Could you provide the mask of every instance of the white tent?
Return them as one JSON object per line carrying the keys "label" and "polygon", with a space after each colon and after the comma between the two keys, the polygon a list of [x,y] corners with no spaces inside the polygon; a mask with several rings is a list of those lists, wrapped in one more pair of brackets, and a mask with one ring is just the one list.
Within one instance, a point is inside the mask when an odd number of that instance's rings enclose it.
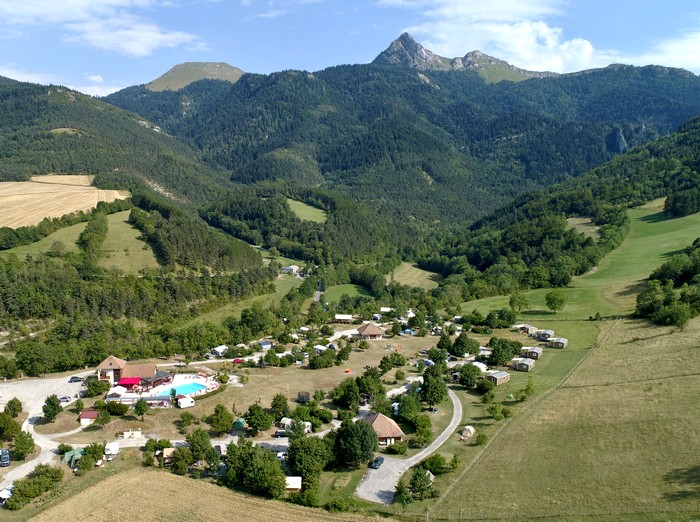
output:
{"label": "white tent", "polygon": [[120,396],[124,395],[128,391],[125,387],[117,385],[110,390],[109,389],[108,395],[115,395]]}
{"label": "white tent", "polygon": [[475,432],[475,428],[470,425],[466,425],[468,426],[463,427],[460,433],[461,436],[468,438],[473,436]]}

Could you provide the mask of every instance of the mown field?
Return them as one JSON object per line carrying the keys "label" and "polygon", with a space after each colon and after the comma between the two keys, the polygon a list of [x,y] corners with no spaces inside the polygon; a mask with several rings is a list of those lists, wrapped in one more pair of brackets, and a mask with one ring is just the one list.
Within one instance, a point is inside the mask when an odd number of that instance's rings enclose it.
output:
{"label": "mown field", "polygon": [[128,273],[137,273],[143,269],[158,268],[159,264],[150,246],[140,238],[140,232],[127,222],[130,212],[129,210],[113,214],[108,216],[108,234],[101,248],[102,256],[99,263],[102,267],[118,269]]}
{"label": "mown field", "polygon": [[16,247],[8,250],[0,251],[0,255],[16,254],[21,260],[27,255],[36,255],[50,253],[55,242],[60,242],[64,248],[64,252],[78,252],[77,239],[88,223],[84,222],[59,229],[48,236],[34,243],[29,244]]}
{"label": "mown field", "polygon": [[338,303],[343,295],[346,295],[350,297],[354,297],[364,295],[371,295],[365,287],[353,284],[345,284],[341,285],[336,285],[325,290],[322,296],[322,301]]}
{"label": "mown field", "polygon": [[327,213],[323,210],[304,203],[300,201],[289,198],[286,199],[291,209],[300,219],[321,223],[325,223],[327,219]]}
{"label": "mown field", "polygon": [[284,520],[288,522],[306,522],[312,520],[343,521],[366,520],[362,515],[334,514],[294,505],[241,494],[213,484],[176,476],[168,472],[150,469],[134,469],[110,477],[37,515],[31,520],[51,522],[58,520],[87,520],[108,522],[136,517],[140,520],[153,520],[175,522],[242,520],[251,522],[275,520]]}
{"label": "mown field", "polygon": [[442,277],[441,275],[418,268],[415,264],[404,262],[387,276],[387,282],[393,280],[401,284],[430,290],[437,287]]}
{"label": "mown field", "polygon": [[85,185],[86,176],[70,176],[63,180],[63,176],[50,176],[49,181],[39,176],[28,182],[0,182],[0,227],[8,227],[13,228],[37,224],[47,217],[58,217],[72,212],[94,208],[101,201],[110,202],[128,197],[128,192],[112,190],[104,190]]}

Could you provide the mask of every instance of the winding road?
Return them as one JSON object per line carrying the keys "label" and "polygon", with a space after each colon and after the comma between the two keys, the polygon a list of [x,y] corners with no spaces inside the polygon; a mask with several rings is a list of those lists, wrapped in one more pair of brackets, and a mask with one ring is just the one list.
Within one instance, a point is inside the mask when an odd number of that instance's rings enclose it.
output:
{"label": "winding road", "polygon": [[438,449],[457,429],[462,419],[462,406],[460,400],[452,390],[447,390],[453,405],[453,415],[450,423],[446,428],[428,447],[408,459],[400,459],[386,456],[384,462],[378,470],[368,468],[366,473],[356,490],[356,496],[366,500],[378,503],[387,504],[392,502],[397,484],[403,475],[413,466],[419,463]]}

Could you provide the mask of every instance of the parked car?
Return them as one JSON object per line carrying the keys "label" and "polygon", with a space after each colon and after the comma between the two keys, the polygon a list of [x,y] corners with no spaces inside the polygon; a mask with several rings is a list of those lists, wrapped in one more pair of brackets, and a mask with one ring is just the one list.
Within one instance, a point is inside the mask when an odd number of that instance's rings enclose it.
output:
{"label": "parked car", "polygon": [[286,430],[276,430],[273,436],[276,438],[288,437],[287,436]]}
{"label": "parked car", "polygon": [[70,396],[62,396],[59,398],[60,402],[70,402],[72,400]]}
{"label": "parked car", "polygon": [[233,363],[236,364],[243,364],[245,362],[244,359],[240,358],[235,358],[234,360],[233,358]]}
{"label": "parked car", "polygon": [[287,458],[287,453],[285,452],[278,452],[276,456],[279,461],[285,461]]}
{"label": "parked car", "polygon": [[1,450],[0,451],[0,466],[2,467],[6,467],[10,465],[10,457],[9,450],[5,448]]}
{"label": "parked car", "polygon": [[369,467],[373,469],[379,469],[382,464],[383,464],[384,460],[384,458],[380,456],[378,456],[369,463]]}
{"label": "parked car", "polygon": [[77,376],[73,376],[69,378],[69,383],[72,383],[83,382],[84,379],[81,377]]}

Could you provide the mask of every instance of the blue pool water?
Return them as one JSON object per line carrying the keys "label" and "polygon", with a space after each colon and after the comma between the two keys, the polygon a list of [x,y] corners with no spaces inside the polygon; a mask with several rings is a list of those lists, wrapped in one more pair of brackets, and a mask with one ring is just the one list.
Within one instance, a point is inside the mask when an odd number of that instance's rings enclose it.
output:
{"label": "blue pool water", "polygon": [[[191,382],[174,387],[177,395],[185,395],[187,396],[202,390],[206,388],[206,386],[202,384],[195,382]],[[172,392],[171,393],[172,388],[166,390],[158,395],[164,395],[169,396]]]}

